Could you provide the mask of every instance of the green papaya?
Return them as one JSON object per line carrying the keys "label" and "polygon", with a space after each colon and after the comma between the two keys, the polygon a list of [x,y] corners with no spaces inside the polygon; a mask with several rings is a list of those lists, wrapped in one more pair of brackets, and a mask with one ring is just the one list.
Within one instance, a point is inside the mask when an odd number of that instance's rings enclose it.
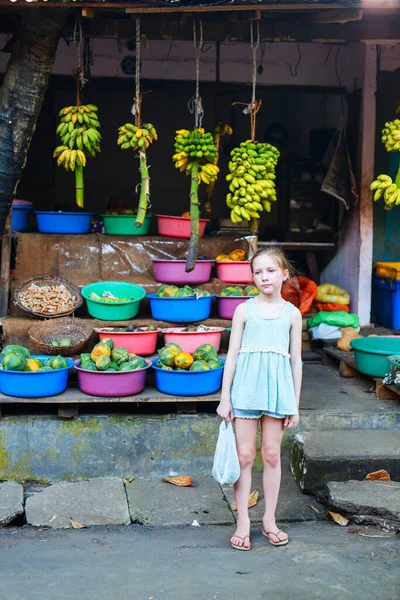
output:
{"label": "green papaya", "polygon": [[17,352],[21,353],[25,358],[29,358],[30,357],[30,353],[28,349],[17,345],[6,345],[3,349],[1,353],[2,358],[6,356],[7,354],[13,352],[11,353]]}
{"label": "green papaya", "polygon": [[211,367],[209,365],[206,361],[202,360],[197,360],[192,364],[190,368],[190,372],[194,372],[210,370]]}
{"label": "green papaya", "polygon": [[105,355],[103,355],[96,360],[95,364],[98,371],[106,371],[109,367],[111,362],[109,357]]}

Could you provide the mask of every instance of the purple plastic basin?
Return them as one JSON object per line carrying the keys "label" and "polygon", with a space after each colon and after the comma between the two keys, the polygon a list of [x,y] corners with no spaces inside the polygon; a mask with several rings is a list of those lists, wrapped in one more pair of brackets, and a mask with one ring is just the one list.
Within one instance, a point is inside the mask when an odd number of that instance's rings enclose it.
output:
{"label": "purple plastic basin", "polygon": [[217,300],[218,312],[220,318],[225,319],[233,319],[233,314],[237,306],[243,302],[244,302],[250,298],[245,296],[243,297],[237,297],[217,296]]}
{"label": "purple plastic basin", "polygon": [[168,284],[202,284],[208,282],[211,277],[211,270],[214,261],[210,260],[200,260],[196,261],[194,270],[190,272],[185,272],[186,260],[164,260],[153,260],[153,267],[155,279],[158,282]]}
{"label": "purple plastic basin", "polygon": [[134,395],[143,391],[145,387],[147,371],[152,364],[151,360],[146,359],[147,367],[135,371],[125,372],[105,372],[84,370],[80,368],[80,360],[76,361],[75,367],[78,373],[78,379],[80,390],[85,393],[92,396],[107,397],[122,397]]}

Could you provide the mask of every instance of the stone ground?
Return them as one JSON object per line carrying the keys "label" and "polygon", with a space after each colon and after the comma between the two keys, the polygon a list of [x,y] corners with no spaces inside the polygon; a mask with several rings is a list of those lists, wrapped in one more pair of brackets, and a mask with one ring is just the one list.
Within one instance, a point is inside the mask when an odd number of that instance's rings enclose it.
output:
{"label": "stone ground", "polygon": [[342,527],[325,521],[286,524],[285,528],[291,539],[286,547],[274,548],[261,534],[259,526],[253,526],[251,552],[239,552],[230,548],[228,540],[234,528],[217,526],[189,527],[146,527],[142,526],[96,527],[80,530],[34,530],[30,528],[7,528],[0,530],[0,558],[1,564],[0,597],[5,600],[145,600],[203,600],[241,598],[260,600],[272,598],[304,600],[322,599],[327,600],[395,600],[400,597],[399,547],[400,537],[356,526]]}

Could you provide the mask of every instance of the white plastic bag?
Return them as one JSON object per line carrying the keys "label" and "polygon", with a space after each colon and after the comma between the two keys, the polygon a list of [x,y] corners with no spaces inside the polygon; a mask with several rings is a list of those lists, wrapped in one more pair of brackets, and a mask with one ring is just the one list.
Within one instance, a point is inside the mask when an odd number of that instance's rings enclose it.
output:
{"label": "white plastic bag", "polygon": [[234,484],[238,479],[240,475],[240,466],[237,453],[235,437],[231,421],[230,423],[222,422],[219,428],[219,434],[215,452],[212,473],[213,478],[220,484]]}

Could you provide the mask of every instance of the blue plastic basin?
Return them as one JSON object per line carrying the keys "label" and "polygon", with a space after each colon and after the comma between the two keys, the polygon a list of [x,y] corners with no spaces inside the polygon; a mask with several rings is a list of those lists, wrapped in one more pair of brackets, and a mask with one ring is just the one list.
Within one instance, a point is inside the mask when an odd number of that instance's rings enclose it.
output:
{"label": "blue plastic basin", "polygon": [[[8,396],[26,398],[39,398],[57,395],[65,391],[68,381],[69,370],[74,364],[71,358],[66,358],[68,363],[68,367],[61,369],[41,373],[33,372],[25,372],[0,370],[0,392]],[[43,362],[51,357],[44,355],[31,355],[31,358],[37,358]]]}
{"label": "blue plastic basin", "polygon": [[35,211],[37,222],[39,232],[43,233],[66,234],[86,234],[90,232],[92,216],[96,213],[88,212],[64,212],[42,211]]}
{"label": "blue plastic basin", "polygon": [[147,296],[150,300],[150,306],[153,319],[169,322],[183,323],[201,321],[210,317],[212,299],[215,294],[205,297],[195,298],[197,297],[177,298],[159,298],[154,294],[148,294]]}
{"label": "blue plastic basin", "polygon": [[12,205],[12,214],[11,227],[13,231],[25,232],[28,231],[30,214],[34,211],[32,206],[18,206]]}
{"label": "blue plastic basin", "polygon": [[[152,362],[152,366],[155,372],[156,380],[156,386],[159,391],[176,396],[197,396],[206,395],[217,392],[221,386],[224,366],[206,371],[197,371],[193,372],[187,371],[170,371],[159,368],[155,366],[159,359],[155,358]],[[225,359],[220,360],[225,363]]]}

